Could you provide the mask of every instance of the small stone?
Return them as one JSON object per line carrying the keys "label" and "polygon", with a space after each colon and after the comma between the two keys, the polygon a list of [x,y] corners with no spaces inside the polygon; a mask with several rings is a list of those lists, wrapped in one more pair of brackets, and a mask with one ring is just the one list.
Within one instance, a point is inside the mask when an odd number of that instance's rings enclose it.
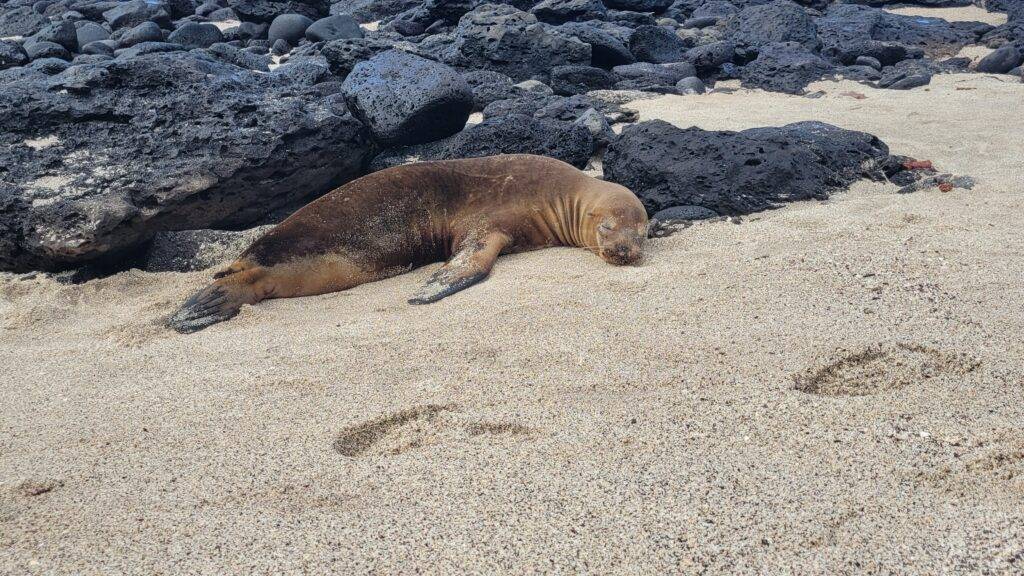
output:
{"label": "small stone", "polygon": [[80,49],[92,42],[109,39],[110,34],[104,27],[92,22],[86,22],[76,29],[77,43]]}
{"label": "small stone", "polygon": [[548,85],[536,80],[527,80],[516,84],[514,86],[530,93],[544,96],[553,95],[554,93],[553,89]]}
{"label": "small stone", "polygon": [[1014,44],[1008,44],[991,53],[978,62],[975,70],[979,72],[1001,74],[1006,73],[1020,65],[1024,58]]}
{"label": "small stone", "polygon": [[273,44],[271,50],[273,54],[278,56],[286,54],[291,51],[291,47],[287,41],[283,39],[277,39]]}
{"label": "small stone", "polygon": [[906,90],[926,85],[930,83],[931,78],[931,74],[914,74],[906,77],[888,86],[888,88],[896,90]]}

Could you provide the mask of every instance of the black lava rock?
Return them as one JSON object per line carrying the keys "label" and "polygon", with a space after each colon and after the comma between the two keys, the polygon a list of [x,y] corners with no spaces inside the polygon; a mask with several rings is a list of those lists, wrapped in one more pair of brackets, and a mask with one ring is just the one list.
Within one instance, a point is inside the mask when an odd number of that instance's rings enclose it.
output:
{"label": "black lava rock", "polygon": [[634,31],[629,41],[629,49],[638,61],[656,63],[679,62],[686,58],[686,54],[690,48],[685,41],[670,30],[659,26],[641,26]]}
{"label": "black lava rock", "polygon": [[926,53],[933,56],[954,54],[965,45],[975,42],[976,38],[974,32],[953,26],[943,19],[914,16],[904,16],[865,6],[849,4],[837,4],[830,7],[824,16],[817,19],[818,36],[822,41],[821,56],[845,64],[853,64],[857,57],[862,55],[874,57],[884,65],[889,65],[908,58],[920,57]]}
{"label": "black lava rock", "polygon": [[463,68],[494,70],[505,74],[516,80],[525,80],[537,76],[544,77],[553,66],[574,64],[589,65],[591,53],[589,45],[538,22],[536,17],[506,5],[485,4],[462,16],[450,42],[443,44],[438,55],[451,65]]}
{"label": "black lava rock", "polygon": [[72,56],[70,52],[62,46],[56,43],[47,41],[26,43],[24,47],[26,53],[30,59],[34,60],[46,58],[57,58],[65,60],[71,60]]}
{"label": "black lava rock", "polygon": [[[300,205],[358,175],[371,148],[363,125],[347,113],[343,99],[332,101],[280,76],[253,72],[192,52],[149,54],[72,67],[52,78],[36,74],[0,85],[0,165],[7,167],[0,196],[0,269],[15,270],[68,267],[133,250],[145,244],[157,231],[248,225],[274,210]],[[50,139],[46,147],[26,145],[26,140]]]}
{"label": "black lava rock", "polygon": [[610,70],[615,66],[633,63],[636,59],[626,46],[614,36],[593,25],[582,23],[569,22],[561,26],[557,30],[568,36],[573,37],[591,46],[591,65]]}
{"label": "black lava rock", "polygon": [[808,84],[834,72],[833,66],[795,41],[764,45],[756,59],[740,69],[740,77],[744,86],[791,94],[802,94]]}
{"label": "black lava rock", "polygon": [[228,7],[232,8],[243,20],[261,23],[270,23],[278,16],[288,14],[298,14],[313,20],[326,16],[331,7],[329,0],[227,0]]}
{"label": "black lava rock", "polygon": [[132,28],[120,37],[120,46],[127,47],[143,42],[163,41],[163,34],[161,29],[156,23],[147,21]]}
{"label": "black lava rock", "polygon": [[574,66],[557,66],[551,69],[550,84],[556,94],[565,95],[572,95],[585,93],[592,90],[609,89],[618,81],[616,76],[603,69],[594,67],[572,65]]}
{"label": "black lava rock", "polygon": [[432,141],[451,135],[463,128],[473,108],[472,89],[458,73],[446,65],[404,52],[391,49],[356,65],[344,82],[344,94],[354,114],[368,126],[375,140],[386,146],[403,146]]}
{"label": "black lava rock", "polygon": [[984,57],[977,63],[976,70],[979,72],[1003,74],[1020,65],[1024,58],[1016,46],[1012,44],[1007,44]]}
{"label": "black lava rock", "polygon": [[719,41],[695,47],[689,50],[686,55],[686,61],[692,64],[700,74],[707,74],[713,72],[723,65],[733,61],[736,55],[735,45],[730,41]]}
{"label": "black lava rock", "polygon": [[363,38],[361,39],[345,39],[327,42],[321,50],[321,54],[326,58],[332,73],[343,78],[352,71],[355,65],[391,48],[389,44],[376,40]]}
{"label": "black lava rock", "polygon": [[813,51],[818,49],[820,45],[814,20],[806,10],[789,0],[776,0],[768,4],[750,6],[731,17],[725,27],[725,34],[737,47],[757,49],[768,44],[783,42],[796,42],[802,45],[808,50]]}
{"label": "black lava rock", "polygon": [[78,50],[77,32],[74,25],[71,21],[65,20],[60,22],[51,24],[43,28],[33,36],[33,41],[40,42],[52,42],[60,45],[70,52],[74,52]]}
{"label": "black lava rock", "polygon": [[695,67],[686,63],[686,67],[675,65],[671,66],[648,63],[636,63],[613,68],[613,72],[623,80],[616,83],[616,88],[665,92],[674,91],[675,84],[684,78],[696,75]]}
{"label": "black lava rock", "polygon": [[191,22],[185,24],[170,34],[167,39],[169,43],[175,43],[192,48],[204,48],[216,43],[224,42],[224,36],[216,25],[205,23],[197,23]]}
{"label": "black lava rock", "polygon": [[307,28],[314,23],[310,18],[299,14],[292,13],[290,14],[283,14],[273,19],[268,31],[268,40],[275,42],[280,39],[286,41],[292,46],[296,46],[301,38],[303,38]]}
{"label": "black lava rock", "polygon": [[879,179],[884,177],[880,167],[890,156],[886,145],[870,134],[846,130],[818,122],[801,122],[780,127],[751,129],[740,132],[706,131],[696,128],[682,129],[658,120],[629,126],[610,146],[604,157],[604,174],[606,179],[628,187],[638,195],[650,214],[675,206],[700,206],[721,215],[744,214],[772,208],[789,201],[827,198],[829,194],[865,177]]}
{"label": "black lava rock", "polygon": [[103,17],[113,29],[136,26],[148,20],[152,20],[164,27],[169,27],[171,18],[163,2],[149,2],[145,0],[131,0],[131,1],[118,4],[103,13]]}
{"label": "black lava rock", "polygon": [[88,44],[92,42],[109,39],[110,34],[107,30],[98,24],[91,22],[85,22],[76,28],[76,39],[79,50]]}
{"label": "black lava rock", "polygon": [[480,111],[490,104],[497,101],[518,98],[526,93],[520,88],[515,86],[511,78],[506,75],[497,72],[486,70],[468,72],[461,74],[473,91],[474,111]]}
{"label": "black lava rock", "polygon": [[22,66],[28,63],[30,59],[21,45],[12,41],[0,41],[0,70],[18,66]]}
{"label": "black lava rock", "polygon": [[680,94],[702,94],[706,92],[706,88],[701,79],[695,76],[691,76],[680,80],[676,84],[676,88]]}
{"label": "black lava rock", "polygon": [[362,38],[364,34],[358,22],[350,16],[346,15],[336,15],[318,20],[309,26],[305,31],[306,38],[313,42],[327,41],[351,38]]}
{"label": "black lava rock", "polygon": [[660,13],[666,10],[672,4],[672,0],[604,0],[604,2],[609,8],[613,8],[619,10],[635,12],[647,12]]}
{"label": "black lava rock", "polygon": [[49,24],[48,18],[35,11],[29,5],[0,11],[0,38],[13,37],[30,37]]}
{"label": "black lava rock", "polygon": [[487,120],[440,141],[415,146],[386,150],[374,159],[370,165],[371,171],[421,160],[437,160],[520,153],[543,155],[559,159],[580,168],[585,166],[593,151],[593,139],[587,128],[568,122],[538,119],[528,116],[511,115]]}
{"label": "black lava rock", "polygon": [[604,4],[599,0],[543,0],[529,10],[539,21],[551,24],[562,24],[568,22],[579,22],[597,19],[602,19],[606,11]]}

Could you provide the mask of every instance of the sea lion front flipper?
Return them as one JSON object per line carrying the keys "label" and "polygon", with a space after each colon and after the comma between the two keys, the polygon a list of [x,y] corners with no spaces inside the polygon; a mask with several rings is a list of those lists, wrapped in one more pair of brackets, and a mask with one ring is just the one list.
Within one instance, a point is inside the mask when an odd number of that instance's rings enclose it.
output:
{"label": "sea lion front flipper", "polygon": [[470,238],[464,241],[459,249],[449,261],[430,277],[428,281],[408,302],[412,304],[425,304],[435,302],[485,279],[490,272],[500,252],[510,243],[511,239],[503,233],[492,232],[480,239]]}

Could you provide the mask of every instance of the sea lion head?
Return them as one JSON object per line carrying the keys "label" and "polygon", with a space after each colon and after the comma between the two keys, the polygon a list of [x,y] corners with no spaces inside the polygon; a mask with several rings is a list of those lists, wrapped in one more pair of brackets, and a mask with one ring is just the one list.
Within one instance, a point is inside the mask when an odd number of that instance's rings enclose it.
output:
{"label": "sea lion head", "polygon": [[617,186],[621,189],[604,197],[591,212],[590,222],[593,227],[596,240],[596,253],[607,262],[616,265],[627,265],[639,262],[643,254],[642,248],[648,232],[648,221],[646,210],[634,194],[627,189]]}

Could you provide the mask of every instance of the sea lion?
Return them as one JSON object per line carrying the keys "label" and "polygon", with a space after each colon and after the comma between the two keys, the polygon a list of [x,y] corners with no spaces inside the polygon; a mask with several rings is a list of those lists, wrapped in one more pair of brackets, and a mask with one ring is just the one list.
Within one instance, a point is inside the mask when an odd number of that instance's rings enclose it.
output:
{"label": "sea lion", "polygon": [[178,332],[191,332],[233,317],[243,304],[252,304],[265,299],[304,296],[338,291],[403,273],[417,266],[448,260],[408,302],[415,304],[432,303],[485,279],[499,255],[556,246],[574,246],[589,249],[607,262],[621,266],[639,261],[649,221],[639,198],[623,186],[589,177],[571,165],[548,157],[530,155],[502,155],[488,157],[417,163],[382,170],[352,181],[303,207],[252,244],[234,263],[214,275],[214,282],[188,299],[167,323]]}

